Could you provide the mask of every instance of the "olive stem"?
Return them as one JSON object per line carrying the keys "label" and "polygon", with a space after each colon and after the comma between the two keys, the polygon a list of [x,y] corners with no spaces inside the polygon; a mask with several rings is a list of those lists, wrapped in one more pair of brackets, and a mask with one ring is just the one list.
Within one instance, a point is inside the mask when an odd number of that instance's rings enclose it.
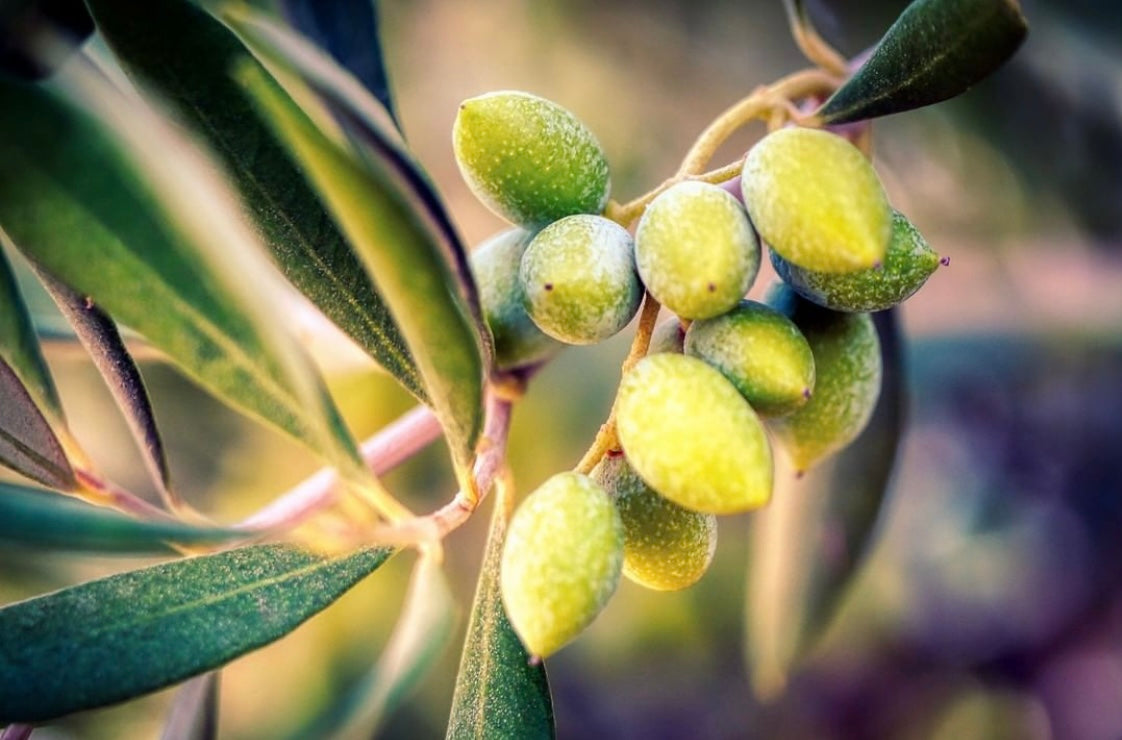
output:
{"label": "olive stem", "polygon": [[721,184],[739,175],[743,166],[743,156],[733,162],[699,175],[676,175],[666,180],[654,189],[637,198],[622,205],[611,201],[603,216],[618,223],[626,228],[645,211],[646,207],[658,196],[674,185],[687,180],[707,182],[713,184]]}
{"label": "olive stem", "polygon": [[835,74],[844,74],[849,66],[847,60],[819,35],[810,18],[804,2],[800,0],[784,0],[784,5],[786,10],[793,39],[806,58],[825,70]]}
{"label": "olive stem", "polygon": [[791,101],[815,94],[834,91],[842,80],[839,76],[817,68],[810,68],[793,73],[768,86],[757,88],[752,94],[729,107],[702,132],[683,160],[678,172],[679,176],[692,174],[704,168],[718,148],[734,133],[746,124],[757,119],[768,118],[778,109],[784,110],[791,119],[804,123],[800,113],[791,105]]}
{"label": "olive stem", "polygon": [[[394,468],[440,437],[441,428],[431,408],[419,405],[359,445],[361,457],[374,475],[379,476]],[[309,516],[335,502],[340,481],[337,471],[332,468],[323,468],[235,526],[240,528],[257,530],[286,528],[302,522]]]}
{"label": "olive stem", "polygon": [[79,489],[72,494],[94,505],[109,507],[147,520],[164,521],[175,521],[175,517],[134,493],[115,484],[86,469],[78,468],[74,470]]}
{"label": "olive stem", "polygon": [[[655,325],[661,306],[648,292],[644,299],[637,330],[628,355],[622,364],[621,377],[625,377],[648,352]],[[616,407],[618,400],[618,395],[606,420],[600,427],[592,444],[575,467],[576,472],[587,475],[609,450],[617,448],[619,443],[616,428]]]}
{"label": "olive stem", "polygon": [[377,543],[405,545],[438,541],[468,520],[496,481],[509,481],[509,469],[506,462],[507,443],[514,400],[510,394],[489,385],[487,396],[484,428],[471,474],[472,488],[461,488],[449,503],[429,514],[387,526],[376,527],[371,534],[372,540]]}

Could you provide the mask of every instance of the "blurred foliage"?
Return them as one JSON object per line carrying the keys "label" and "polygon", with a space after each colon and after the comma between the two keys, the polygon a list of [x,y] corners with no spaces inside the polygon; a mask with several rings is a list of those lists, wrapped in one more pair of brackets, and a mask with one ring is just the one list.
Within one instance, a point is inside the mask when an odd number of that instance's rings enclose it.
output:
{"label": "blurred foliage", "polygon": [[[714,568],[693,590],[661,595],[627,584],[583,638],[549,662],[560,736],[638,738],[1101,738],[1122,736],[1122,461],[1116,450],[1122,435],[1122,315],[1112,297],[1086,280],[1048,284],[1054,263],[1039,260],[1061,251],[1116,286],[1122,270],[1117,260],[1090,261],[1092,249],[1115,255],[1122,243],[1122,19],[1117,2],[1032,0],[1023,3],[1033,31],[1013,64],[956,102],[877,125],[877,145],[892,198],[952,262],[904,312],[913,409],[891,498],[872,557],[829,632],[783,695],[767,706],[753,700],[740,644],[748,516],[723,519]],[[491,89],[522,88],[557,100],[577,112],[601,138],[612,162],[614,191],[625,199],[668,176],[698,130],[719,111],[757,85],[804,64],[787,35],[779,0],[593,1],[384,2],[385,42],[403,127],[471,244],[502,227],[465,189],[451,159],[450,128],[459,100]],[[224,738],[273,738],[302,725],[361,676],[387,640],[402,600],[412,560],[399,557],[286,639],[223,671],[221,720]],[[174,477],[191,502],[226,522],[246,514],[315,469],[315,461],[291,442],[230,412],[162,363],[142,364],[167,444]],[[569,349],[538,375],[515,414],[510,450],[519,492],[574,464],[607,411],[627,337],[597,347]],[[125,425],[91,367],[56,347],[48,356],[76,435],[111,477],[136,490],[150,490]],[[357,437],[367,436],[412,405],[389,378],[325,352],[334,394]],[[0,551],[0,600],[10,601],[141,564],[134,562]],[[900,0],[809,0],[819,30],[850,55],[870,46],[905,4]],[[440,737],[444,730],[460,651],[450,648],[414,696],[390,719],[384,738]],[[155,736],[173,695],[164,692],[122,707],[73,716],[57,732],[92,738]],[[455,490],[444,451],[437,444],[385,478],[388,486],[419,510],[438,506]],[[448,539],[448,565],[458,601],[469,605],[487,526],[482,514]],[[730,160],[752,141],[747,134],[729,145]],[[1007,307],[998,320],[986,296]],[[1027,304],[1009,300],[1013,282]]]}

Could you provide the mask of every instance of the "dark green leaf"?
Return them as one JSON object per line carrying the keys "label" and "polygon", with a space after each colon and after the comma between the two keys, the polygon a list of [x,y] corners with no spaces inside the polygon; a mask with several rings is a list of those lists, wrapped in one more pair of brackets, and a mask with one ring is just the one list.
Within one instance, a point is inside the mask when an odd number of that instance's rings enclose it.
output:
{"label": "dark green leaf", "polygon": [[873,314],[878,331],[883,363],[882,390],[870,422],[864,432],[829,464],[816,468],[753,518],[753,545],[748,573],[747,648],[755,688],[763,698],[772,695],[783,686],[792,667],[806,654],[827,627],[869,547],[884,505],[898,450],[906,398],[901,344],[896,309]]}
{"label": "dark green leaf", "polygon": [[440,196],[423,168],[412,155],[387,110],[365,90],[353,77],[305,40],[250,9],[234,7],[228,11],[227,18],[258,54],[277,67],[298,75],[325,103],[332,114],[341,124],[359,153],[372,162],[374,168],[386,168],[400,179],[401,188],[416,210],[424,215],[422,222],[432,242],[442,253],[456,291],[474,323],[486,353],[490,354],[490,336],[483,319],[478,295],[465,249]]}
{"label": "dark green leaf", "polygon": [[282,8],[289,21],[300,33],[325,50],[367,88],[382,104],[393,119],[397,120],[383,54],[379,30],[378,0],[335,0],[329,3],[318,0],[282,0]]}
{"label": "dark green leaf", "polygon": [[336,599],[389,558],[390,550],[372,549],[329,560],[287,545],[260,545],[202,557],[185,559],[102,579],[15,604],[0,610],[0,723],[41,721],[139,696],[215,668],[287,634]]}
{"label": "dark green leaf", "polygon": [[178,690],[167,722],[161,734],[161,740],[215,740],[217,736],[219,694],[218,689],[220,672],[214,671],[195,678],[182,685]]}
{"label": "dark green leaf", "polygon": [[135,99],[123,95],[83,64],[73,63],[58,78],[83,111],[44,89],[0,81],[0,226],[34,263],[142,334],[203,385],[231,404],[279,427],[351,473],[365,470],[321,379],[295,339],[277,321],[279,281],[249,226],[242,221],[238,204],[209,161],[175,129]]}
{"label": "dark green leaf", "polygon": [[148,394],[139,370],[127,349],[114,322],[90,300],[47,274],[40,272],[39,278],[89,354],[125,417],[155,484],[165,496],[171,496],[170,473],[162,441]]}
{"label": "dark green leaf", "polygon": [[231,78],[231,71],[240,64],[258,67],[280,106],[295,109],[295,104],[268,76],[236,37],[225,26],[187,0],[157,0],[141,3],[125,0],[88,0],[98,27],[129,74],[158,92],[210,145],[225,166],[259,226],[266,243],[286,277],[415,395],[423,398],[420,379],[397,328],[367,274],[294,162],[271,130],[260,120],[241,87]]}
{"label": "dark green leaf", "polygon": [[454,740],[551,738],[555,736],[553,709],[544,664],[530,664],[530,656],[511,627],[501,600],[499,582],[499,568],[509,515],[497,495],[495,508],[456,683],[447,737]]}
{"label": "dark green leaf", "polygon": [[30,396],[19,378],[5,360],[0,357],[0,463],[30,478],[53,488],[70,491],[79,487],[66,454],[48,422]]}
{"label": "dark green leaf", "polygon": [[54,493],[4,483],[0,483],[0,542],[40,549],[129,554],[172,553],[169,543],[191,544],[220,542],[246,538],[250,533],[215,527],[199,527],[174,521],[148,521],[135,519],[111,510],[97,507]]}
{"label": "dark green leaf", "polygon": [[459,293],[449,287],[459,284],[424,213],[417,207],[412,188],[397,171],[374,159],[360,160],[322,134],[306,116],[291,107],[257,66],[245,66],[238,71],[239,77],[256,98],[269,119],[300,160],[388,302],[413,353],[435,412],[443,426],[460,471],[468,469],[481,424],[484,359],[480,336]]}
{"label": "dark green leaf", "polygon": [[816,113],[827,124],[838,124],[892,114],[932,104],[959,95],[995,71],[1017,50],[1027,33],[1027,25],[1017,0],[915,0],[887,32],[869,58],[854,74]]}

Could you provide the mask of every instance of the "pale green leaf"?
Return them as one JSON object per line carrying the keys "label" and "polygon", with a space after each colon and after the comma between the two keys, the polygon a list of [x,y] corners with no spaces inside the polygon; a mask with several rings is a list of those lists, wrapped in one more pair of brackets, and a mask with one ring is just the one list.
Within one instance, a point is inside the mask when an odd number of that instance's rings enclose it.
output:
{"label": "pale green leaf", "polygon": [[238,70],[238,77],[255,98],[287,144],[298,157],[386,299],[412,351],[434,409],[445,430],[454,457],[462,471],[468,469],[481,426],[484,361],[481,339],[456,288],[456,280],[424,213],[418,209],[412,189],[400,172],[374,159],[359,160],[340,145],[324,136],[307,117],[292,109],[259,67],[248,65]]}
{"label": "pale green leaf", "polygon": [[[423,400],[420,378],[396,326],[362,266],[295,163],[269,127],[258,116],[242,88],[230,76],[238,65],[260,66],[231,31],[188,0],[152,0],[140,4],[129,0],[88,0],[99,29],[127,72],[145,87],[153,89],[206,140],[227,170],[257,223],[278,266],[297,288],[413,393]],[[278,104],[295,108],[295,104],[269,79]]]}
{"label": "pale green leaf", "polygon": [[59,77],[74,104],[44,89],[0,80],[0,223],[17,247],[41,269],[97,303],[113,317],[140,332],[196,380],[229,403],[275,425],[352,472],[362,467],[349,435],[313,366],[278,318],[278,276],[268,262],[252,230],[242,221],[238,204],[211,163],[178,132],[139,101],[118,92],[83,63],[70,64]]}

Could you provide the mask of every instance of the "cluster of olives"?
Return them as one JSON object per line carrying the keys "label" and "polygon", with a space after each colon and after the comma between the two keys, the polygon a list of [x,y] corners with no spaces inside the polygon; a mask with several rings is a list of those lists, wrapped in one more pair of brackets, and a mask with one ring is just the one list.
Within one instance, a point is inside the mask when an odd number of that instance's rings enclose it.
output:
{"label": "cluster of olives", "polygon": [[[687,179],[665,189],[646,206],[633,235],[603,214],[611,189],[606,159],[594,136],[572,113],[551,102],[525,93],[497,92],[463,102],[454,127],[454,148],[464,178],[482,201],[516,227],[491,238],[472,253],[473,266],[500,368],[512,368],[541,361],[564,344],[591,344],[615,335],[634,318],[645,292],[676,316],[655,329],[648,352],[622,379],[614,410],[620,450],[611,450],[589,474],[559,473],[527,497],[512,519],[502,563],[501,589],[511,622],[531,654],[545,657],[569,641],[594,619],[614,591],[621,575],[655,590],[685,589],[704,574],[716,549],[716,515],[747,511],[768,503],[773,486],[772,442],[781,447],[798,473],[851,442],[866,426],[880,391],[880,346],[869,313],[898,304],[917,290],[938,265],[938,257],[906,219],[891,209],[877,175],[864,154],[844,138],[822,130],[793,127],[773,131],[752,148],[743,162],[739,199],[721,186]],[[769,245],[771,261],[782,280],[764,303],[744,299],[760,268],[761,241]]]}

